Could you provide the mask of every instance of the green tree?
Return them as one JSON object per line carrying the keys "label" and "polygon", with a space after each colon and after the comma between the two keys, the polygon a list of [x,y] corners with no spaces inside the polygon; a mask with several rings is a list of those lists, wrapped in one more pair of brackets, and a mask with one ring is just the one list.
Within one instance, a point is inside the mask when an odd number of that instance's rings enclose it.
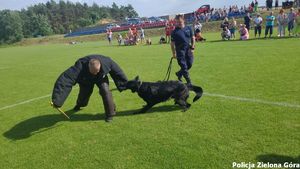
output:
{"label": "green tree", "polygon": [[23,37],[22,26],[22,21],[20,16],[18,12],[15,11],[5,10],[4,11],[0,11],[0,42],[3,43],[12,43],[20,41]]}
{"label": "green tree", "polygon": [[39,15],[41,14],[36,15],[35,14],[31,17],[32,33],[32,34],[34,37],[39,36],[44,36],[51,35],[53,32],[50,24],[48,18],[44,15]]}

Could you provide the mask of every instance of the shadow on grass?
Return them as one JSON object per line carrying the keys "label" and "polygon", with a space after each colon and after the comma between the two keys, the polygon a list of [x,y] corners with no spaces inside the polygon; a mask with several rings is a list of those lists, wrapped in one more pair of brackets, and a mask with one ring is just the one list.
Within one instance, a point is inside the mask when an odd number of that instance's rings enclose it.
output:
{"label": "shadow on grass", "polygon": [[[19,140],[28,138],[31,136],[48,130],[60,126],[58,125],[55,126],[56,123],[61,122],[71,122],[94,121],[103,120],[105,119],[105,115],[104,113],[100,114],[75,114],[75,111],[71,110],[64,112],[69,115],[71,119],[70,120],[66,119],[63,115],[59,114],[51,114],[40,116],[35,117],[22,121],[4,133],[3,132],[3,136],[11,140]],[[180,108],[180,107],[173,105],[164,105],[166,106],[155,107],[149,110],[147,113],[162,112],[169,112],[177,110],[181,109]],[[134,112],[137,112],[141,109],[135,109],[137,110],[132,110],[118,111],[116,116],[128,116],[133,115]]]}
{"label": "shadow on grass", "polygon": [[[260,162],[268,163],[268,162],[272,164],[281,164],[283,166],[285,162],[296,164],[300,164],[300,154],[299,156],[295,158],[290,156],[279,155],[275,154],[263,154],[265,155],[261,155],[257,156],[257,160]],[[294,169],[293,167],[290,169]]]}

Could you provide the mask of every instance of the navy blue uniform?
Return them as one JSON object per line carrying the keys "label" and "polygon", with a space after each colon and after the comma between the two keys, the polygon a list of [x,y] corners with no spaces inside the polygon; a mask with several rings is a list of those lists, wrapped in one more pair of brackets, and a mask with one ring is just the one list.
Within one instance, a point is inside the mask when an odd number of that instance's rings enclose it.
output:
{"label": "navy blue uniform", "polygon": [[188,70],[192,67],[194,57],[190,49],[190,43],[193,36],[193,32],[191,28],[187,26],[183,28],[176,27],[174,31],[172,32],[171,37],[171,41],[175,43],[176,53],[177,60],[179,65],[181,68],[182,69],[175,74],[179,77],[183,77],[182,76],[187,80],[187,83],[191,83]]}

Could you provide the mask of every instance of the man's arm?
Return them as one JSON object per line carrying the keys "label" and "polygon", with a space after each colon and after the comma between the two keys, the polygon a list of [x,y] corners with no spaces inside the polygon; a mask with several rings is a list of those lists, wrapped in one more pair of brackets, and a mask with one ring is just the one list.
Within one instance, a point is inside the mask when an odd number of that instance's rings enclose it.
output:
{"label": "man's arm", "polygon": [[75,85],[81,69],[82,69],[81,63],[80,62],[76,62],[76,64],[68,69],[60,75],[56,82],[55,83],[54,88],[52,94],[52,101],[55,107],[61,107],[64,103],[71,91],[73,86]]}
{"label": "man's arm", "polygon": [[125,74],[121,68],[120,69],[119,65],[112,60],[111,61],[111,71],[109,73],[113,80],[118,90],[121,92],[126,89],[125,85],[128,80]]}

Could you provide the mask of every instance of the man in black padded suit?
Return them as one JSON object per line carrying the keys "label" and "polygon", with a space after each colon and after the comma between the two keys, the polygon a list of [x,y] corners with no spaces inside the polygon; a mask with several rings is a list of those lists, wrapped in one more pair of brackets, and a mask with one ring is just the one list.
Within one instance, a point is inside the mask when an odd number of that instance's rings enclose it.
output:
{"label": "man in black padded suit", "polygon": [[110,122],[115,114],[115,105],[113,100],[111,91],[109,89],[109,84],[108,75],[109,73],[117,87],[120,92],[124,90],[124,86],[127,81],[127,77],[119,66],[111,59],[107,57],[100,55],[91,55],[78,59],[75,64],[61,74],[58,78],[54,86],[52,96],[52,100],[54,107],[61,107],[64,103],[66,99],[71,91],[73,86],[77,83],[79,84],[79,92],[76,105],[75,104],[74,110],[77,111],[82,107],[88,106],[87,105],[90,97],[93,91],[95,83],[99,89],[99,92],[102,97],[103,102],[105,110],[105,122]]}

